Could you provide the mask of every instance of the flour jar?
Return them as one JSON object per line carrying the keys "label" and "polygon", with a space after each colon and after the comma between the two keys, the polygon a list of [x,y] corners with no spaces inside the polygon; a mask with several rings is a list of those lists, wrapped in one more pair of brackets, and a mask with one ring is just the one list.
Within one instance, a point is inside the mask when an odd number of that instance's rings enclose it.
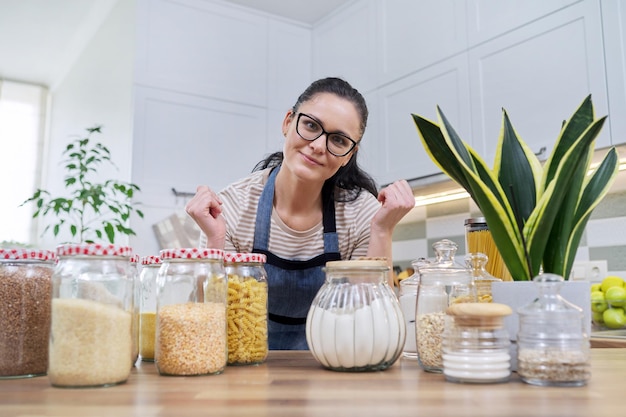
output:
{"label": "flour jar", "polygon": [[306,326],[307,342],[315,359],[327,369],[338,371],[365,371],[384,370],[391,366],[401,355],[406,336],[406,329],[403,316],[397,299],[387,280],[390,269],[385,260],[350,260],[328,262],[325,268],[326,280],[314,299],[307,315]]}
{"label": "flour jar", "polygon": [[158,372],[162,375],[202,375],[219,374],[225,369],[227,358],[227,323],[226,318],[227,300],[227,283],[224,271],[222,250],[201,248],[162,249],[160,256],[162,262],[157,279],[157,322],[155,352],[155,360]]}
{"label": "flour jar", "polygon": [[56,257],[54,251],[17,248],[0,249],[0,379],[17,378],[45,375],[48,367],[48,342],[49,338],[52,278]]}
{"label": "flour jar", "polygon": [[157,289],[157,277],[161,264],[161,260],[159,256],[152,255],[141,258],[142,267],[139,280],[139,308],[140,312],[139,319],[139,332],[140,336],[139,341],[139,352],[142,361],[150,362],[154,362],[154,357],[156,334]]}
{"label": "flour jar", "polygon": [[64,387],[88,387],[109,386],[125,382],[130,374],[133,347],[132,320],[134,311],[133,298],[134,275],[130,265],[131,248],[104,244],[70,244],[57,247],[58,262],[52,278],[53,287],[52,298],[48,377],[53,386]]}
{"label": "flour jar", "polygon": [[268,353],[268,291],[267,276],[264,266],[267,255],[254,253],[229,253],[224,254],[224,266],[228,281],[227,319],[228,323],[228,365],[252,365],[264,362]]}

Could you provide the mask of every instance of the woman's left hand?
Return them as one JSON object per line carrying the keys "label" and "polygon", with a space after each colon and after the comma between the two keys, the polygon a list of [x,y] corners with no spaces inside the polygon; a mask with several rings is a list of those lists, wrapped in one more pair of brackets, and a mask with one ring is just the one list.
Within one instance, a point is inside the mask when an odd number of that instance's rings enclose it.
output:
{"label": "woman's left hand", "polygon": [[399,180],[389,185],[379,192],[378,199],[382,204],[379,210],[372,219],[371,228],[379,232],[386,232],[391,234],[397,224],[409,211],[415,207],[415,199],[411,188],[406,180]]}

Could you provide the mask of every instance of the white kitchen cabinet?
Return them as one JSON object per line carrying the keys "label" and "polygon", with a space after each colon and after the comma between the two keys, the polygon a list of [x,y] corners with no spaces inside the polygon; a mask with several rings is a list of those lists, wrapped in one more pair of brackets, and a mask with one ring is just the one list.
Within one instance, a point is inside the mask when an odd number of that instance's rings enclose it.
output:
{"label": "white kitchen cabinet", "polygon": [[[489,165],[493,164],[495,149],[501,127],[502,108],[506,109],[517,132],[535,153],[545,148],[542,160],[550,153],[560,130],[562,121],[569,118],[585,97],[591,92],[597,115],[607,115],[608,109],[600,9],[597,1],[589,0],[572,5],[470,49],[468,53],[471,85],[472,129],[474,145]],[[599,147],[610,145],[609,129],[605,128],[595,144]],[[489,16],[481,16],[482,24]]]}

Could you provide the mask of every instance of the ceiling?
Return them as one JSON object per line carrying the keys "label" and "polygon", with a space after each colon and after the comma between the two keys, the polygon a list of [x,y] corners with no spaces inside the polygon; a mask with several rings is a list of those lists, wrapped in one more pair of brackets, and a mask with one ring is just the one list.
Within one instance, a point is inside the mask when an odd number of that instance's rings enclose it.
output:
{"label": "ceiling", "polygon": [[[16,80],[54,87],[55,83],[59,82],[118,1],[126,0],[0,0],[0,79]],[[354,0],[226,0],[226,1],[308,24],[313,24],[337,8]]]}

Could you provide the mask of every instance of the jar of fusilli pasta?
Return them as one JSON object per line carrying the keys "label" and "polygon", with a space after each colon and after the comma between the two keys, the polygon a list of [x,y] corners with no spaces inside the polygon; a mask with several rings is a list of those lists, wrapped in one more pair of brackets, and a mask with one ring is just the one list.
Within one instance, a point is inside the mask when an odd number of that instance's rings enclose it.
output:
{"label": "jar of fusilli pasta", "polygon": [[226,253],[224,259],[224,265],[228,280],[227,312],[228,354],[228,365],[246,365],[259,364],[265,361],[268,351],[268,330],[267,319],[268,315],[267,304],[268,294],[267,277],[264,265],[266,261],[266,256],[262,254],[250,253]]}

